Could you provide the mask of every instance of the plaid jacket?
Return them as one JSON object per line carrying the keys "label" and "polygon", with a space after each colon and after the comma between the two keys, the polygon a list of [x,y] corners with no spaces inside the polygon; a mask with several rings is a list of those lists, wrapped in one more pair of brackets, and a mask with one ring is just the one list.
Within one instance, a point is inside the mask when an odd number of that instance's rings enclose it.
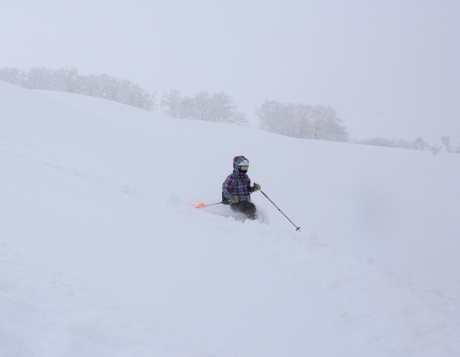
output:
{"label": "plaid jacket", "polygon": [[222,185],[222,196],[228,200],[230,200],[230,197],[236,195],[238,196],[239,201],[251,201],[250,194],[254,190],[250,187],[251,181],[247,174],[241,174],[238,170],[238,163],[247,159],[243,156],[236,156],[233,160],[233,164],[234,170],[232,174],[228,176]]}

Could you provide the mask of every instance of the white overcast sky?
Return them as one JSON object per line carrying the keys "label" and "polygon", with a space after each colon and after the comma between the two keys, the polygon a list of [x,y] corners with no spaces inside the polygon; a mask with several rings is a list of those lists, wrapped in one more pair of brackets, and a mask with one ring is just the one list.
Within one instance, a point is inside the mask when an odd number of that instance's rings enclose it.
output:
{"label": "white overcast sky", "polygon": [[421,136],[434,143],[442,135],[450,135],[457,145],[460,136],[460,0],[340,0],[299,1],[289,0],[177,1],[132,0],[128,1],[68,0],[42,0],[38,1],[2,0],[0,10],[0,66],[27,69],[33,66],[56,68],[75,65],[83,74],[107,74],[131,80],[150,90],[168,91],[176,88],[188,96],[200,90],[225,92],[233,97],[238,107],[253,119],[254,108],[267,99],[286,102],[329,105],[334,107],[353,138],[363,139],[374,136],[410,139]]}

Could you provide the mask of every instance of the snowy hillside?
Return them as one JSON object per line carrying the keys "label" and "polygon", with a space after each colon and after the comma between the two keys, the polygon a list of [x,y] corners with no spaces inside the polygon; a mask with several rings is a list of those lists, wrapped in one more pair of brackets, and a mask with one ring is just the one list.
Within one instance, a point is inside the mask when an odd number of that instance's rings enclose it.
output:
{"label": "snowy hillside", "polygon": [[[26,90],[0,81],[0,200],[0,356],[193,356],[290,357],[427,356],[460,356],[460,226],[458,222],[460,195],[460,155],[446,154],[435,156],[424,152],[294,139],[240,126],[168,118],[106,100],[65,93]],[[253,193],[253,200],[263,213],[266,221],[240,221],[231,215],[228,207],[219,205],[199,210],[189,206],[194,202],[218,203],[222,183],[232,168],[232,157],[243,154],[251,161],[249,176],[303,230],[300,234],[261,194]]]}

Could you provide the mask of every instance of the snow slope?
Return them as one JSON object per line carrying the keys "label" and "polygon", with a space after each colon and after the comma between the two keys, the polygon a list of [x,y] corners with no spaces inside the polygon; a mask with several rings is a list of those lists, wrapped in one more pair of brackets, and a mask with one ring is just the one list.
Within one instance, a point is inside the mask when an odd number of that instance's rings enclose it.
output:
{"label": "snow slope", "polygon": [[[435,156],[422,152],[293,139],[248,128],[223,124],[172,119],[109,101],[73,94],[25,90],[0,81],[0,136],[1,186],[0,245],[0,356],[9,356],[321,356],[460,356],[460,286],[458,204],[460,200],[460,155],[447,154]],[[267,218],[265,223],[234,220],[227,207],[219,206],[199,210],[189,207],[189,202],[219,202],[221,184],[231,170],[232,157],[244,154],[251,161],[250,176],[302,230],[301,234],[258,192],[252,198]]]}

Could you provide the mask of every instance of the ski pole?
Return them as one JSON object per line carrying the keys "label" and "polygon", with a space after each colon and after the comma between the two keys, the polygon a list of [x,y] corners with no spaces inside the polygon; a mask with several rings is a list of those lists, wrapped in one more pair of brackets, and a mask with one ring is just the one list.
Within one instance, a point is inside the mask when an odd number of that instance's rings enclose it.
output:
{"label": "ski pole", "polygon": [[222,202],[219,202],[215,203],[206,205],[203,203],[196,204],[192,204],[192,206],[196,208],[200,208],[207,207],[219,204],[222,204]]}
{"label": "ski pole", "polygon": [[296,226],[296,231],[302,232],[300,230],[300,227],[298,227],[288,218],[274,202],[261,190],[259,189],[260,192],[275,206],[294,226],[295,228]]}

